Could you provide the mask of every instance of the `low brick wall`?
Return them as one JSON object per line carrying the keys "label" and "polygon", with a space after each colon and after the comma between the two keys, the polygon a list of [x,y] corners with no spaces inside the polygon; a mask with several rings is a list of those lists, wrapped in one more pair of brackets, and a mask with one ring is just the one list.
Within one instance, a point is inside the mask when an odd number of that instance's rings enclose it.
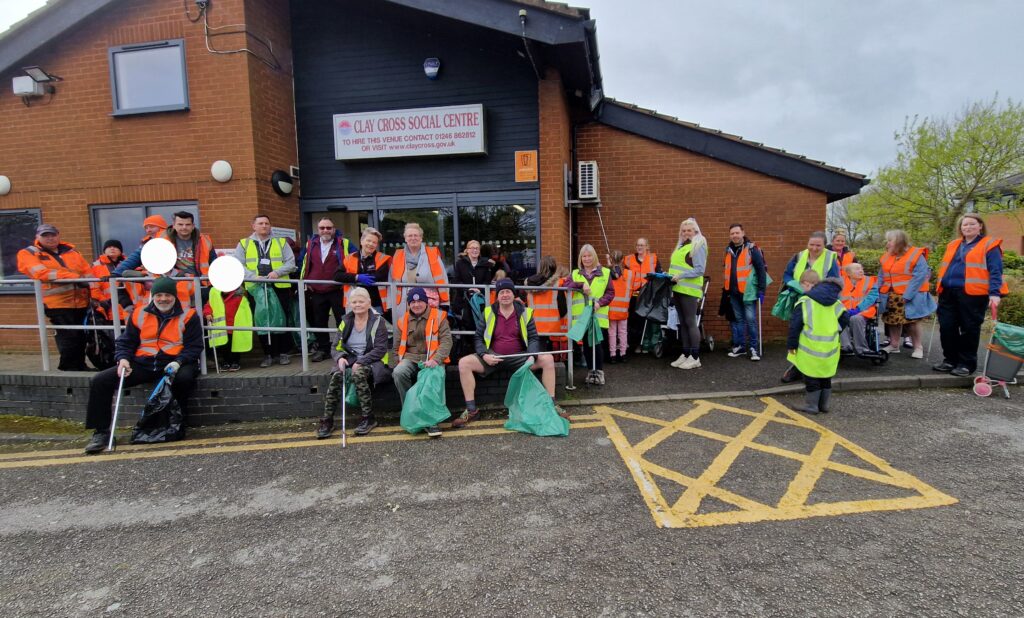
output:
{"label": "low brick wall", "polygon": [[[284,377],[248,377],[237,375],[200,377],[196,389],[188,403],[187,425],[198,426],[272,419],[316,417],[323,413],[323,399],[331,376],[324,374],[295,375]],[[85,422],[90,376],[2,374],[0,378],[0,414],[12,414],[49,417]],[[476,400],[480,405],[495,404],[503,401],[510,372],[504,370],[478,382]],[[125,389],[122,400],[123,426],[134,423],[153,387],[149,384]],[[397,418],[400,410],[399,397],[392,383],[379,386],[375,393],[375,412],[386,418]],[[446,382],[446,396],[449,407],[455,414],[463,409],[464,403],[456,367],[449,367]],[[565,385],[565,364],[556,364],[558,389]],[[358,411],[350,411],[353,416],[358,416]]]}

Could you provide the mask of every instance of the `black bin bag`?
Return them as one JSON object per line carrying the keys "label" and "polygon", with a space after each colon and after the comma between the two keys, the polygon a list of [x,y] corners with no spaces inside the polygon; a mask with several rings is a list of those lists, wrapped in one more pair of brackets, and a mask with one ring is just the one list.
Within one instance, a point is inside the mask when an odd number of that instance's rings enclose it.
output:
{"label": "black bin bag", "polygon": [[171,388],[172,376],[164,376],[156,385],[146,404],[144,409],[132,432],[131,443],[136,444],[146,444],[178,441],[184,439],[185,435],[183,416],[180,405],[174,397]]}

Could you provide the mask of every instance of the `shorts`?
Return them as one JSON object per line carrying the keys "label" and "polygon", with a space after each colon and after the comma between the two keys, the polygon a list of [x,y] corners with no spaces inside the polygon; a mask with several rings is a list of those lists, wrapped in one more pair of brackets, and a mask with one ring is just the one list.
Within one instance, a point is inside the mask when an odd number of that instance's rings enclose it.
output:
{"label": "shorts", "polygon": [[486,377],[498,371],[505,369],[509,369],[513,372],[518,369],[530,359],[530,356],[523,356],[505,359],[496,365],[488,365],[478,353],[476,355],[484,369],[483,374],[477,374],[482,377]]}

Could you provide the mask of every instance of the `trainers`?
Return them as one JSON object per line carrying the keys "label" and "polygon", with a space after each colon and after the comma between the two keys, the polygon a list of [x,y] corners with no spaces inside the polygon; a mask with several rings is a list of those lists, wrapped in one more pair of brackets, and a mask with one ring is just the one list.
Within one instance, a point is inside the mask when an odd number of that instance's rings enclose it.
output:
{"label": "trainers", "polygon": [[684,353],[669,365],[673,367],[679,368],[685,363],[689,360],[691,360],[689,356],[685,353]]}
{"label": "trainers", "polygon": [[554,408],[557,414],[561,417],[567,420],[571,420],[571,416],[569,412],[567,412],[564,408],[555,403]]}
{"label": "trainers", "polygon": [[688,362],[683,364],[678,367],[681,369],[693,369],[701,367],[701,363],[699,358],[690,358]]}
{"label": "trainers", "polygon": [[891,355],[893,354],[897,354],[901,352],[901,347],[898,345],[894,346],[890,345],[881,349]]}
{"label": "trainers", "polygon": [[372,415],[366,415],[361,418],[360,422],[354,431],[355,435],[362,436],[369,434],[372,430],[378,426],[378,424]]}
{"label": "trainers", "polygon": [[955,365],[944,361],[940,363],[932,366],[932,369],[939,372],[948,373],[955,369]]}
{"label": "trainers", "polygon": [[229,364],[225,366],[225,369],[230,372],[236,372],[240,370],[240,365],[238,364]]}
{"label": "trainers", "polygon": [[326,359],[326,355],[322,350],[317,350],[312,354],[310,358],[311,362],[320,362]]}
{"label": "trainers", "polygon": [[924,357],[924,353],[923,348],[915,348],[911,355],[911,358],[918,359],[923,359]]}
{"label": "trainers", "polygon": [[974,371],[962,366],[959,366],[950,371],[951,375],[959,377],[965,377],[969,376],[974,373]]}
{"label": "trainers", "polygon": [[282,365],[289,365],[291,362],[290,355],[288,354],[281,354],[279,358],[279,364]]}
{"label": "trainers", "polygon": [[644,352],[645,351],[641,348],[643,347],[639,345],[635,347],[634,354],[640,354]]}
{"label": "trainers", "polygon": [[[463,427],[474,421],[478,418],[480,413],[478,409],[471,412],[467,409],[457,418],[452,421],[452,427],[456,429]],[[440,430],[438,430],[438,435],[440,435]]]}
{"label": "trainers", "polygon": [[435,425],[431,425],[425,429],[425,433],[431,438],[438,438],[442,436],[442,432],[439,426]]}
{"label": "trainers", "polygon": [[591,385],[596,384],[596,375],[595,371],[591,370],[585,379],[585,384]]}
{"label": "trainers", "polygon": [[914,348],[913,341],[911,337],[908,336],[903,338],[903,347],[908,349],[912,349]]}
{"label": "trainers", "polygon": [[728,354],[728,356],[732,358],[736,358],[744,355],[744,351],[743,346],[734,346]]}
{"label": "trainers", "polygon": [[319,420],[319,424],[315,435],[317,439],[324,439],[329,437],[333,429],[333,417],[323,417]]}
{"label": "trainers", "polygon": [[600,385],[605,385],[605,378],[603,370],[596,370],[595,380],[595,384]]}
{"label": "trainers", "polygon": [[87,454],[96,454],[101,452],[106,449],[110,439],[110,434],[106,432],[95,431],[84,451]]}
{"label": "trainers", "polygon": [[273,357],[270,355],[266,355],[260,365],[261,368],[266,368],[270,367],[273,363]]}
{"label": "trainers", "polygon": [[757,349],[752,347],[749,351],[749,356],[751,361],[760,361],[761,359]]}

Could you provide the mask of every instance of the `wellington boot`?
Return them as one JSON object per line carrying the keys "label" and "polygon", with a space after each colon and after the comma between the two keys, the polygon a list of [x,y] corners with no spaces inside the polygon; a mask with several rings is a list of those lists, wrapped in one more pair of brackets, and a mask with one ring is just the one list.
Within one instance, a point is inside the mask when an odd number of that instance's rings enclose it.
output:
{"label": "wellington boot", "polygon": [[830,411],[829,402],[831,394],[831,388],[827,389],[821,389],[818,404],[818,408],[821,413],[827,413]]}
{"label": "wellington boot", "polygon": [[820,391],[811,391],[809,392],[805,392],[805,402],[803,406],[797,406],[797,410],[808,414],[817,415],[822,413],[819,407]]}

